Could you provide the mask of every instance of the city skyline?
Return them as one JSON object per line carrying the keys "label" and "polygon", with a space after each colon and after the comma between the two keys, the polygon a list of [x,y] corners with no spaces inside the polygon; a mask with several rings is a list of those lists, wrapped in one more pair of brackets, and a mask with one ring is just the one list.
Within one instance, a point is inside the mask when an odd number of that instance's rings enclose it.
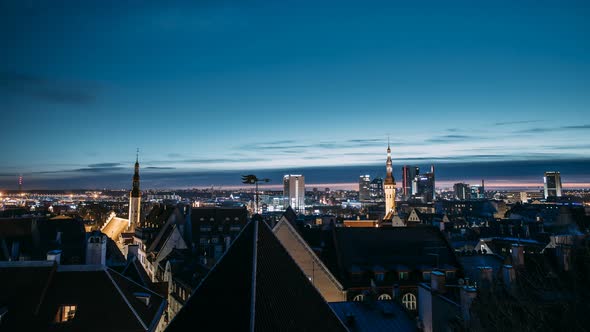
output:
{"label": "city skyline", "polygon": [[[562,171],[564,183],[590,183],[590,121],[584,121],[590,100],[586,92],[590,75],[588,7],[580,2],[494,2],[473,4],[468,2],[406,4],[375,2],[359,6],[341,1],[337,7],[301,1],[297,7],[269,2],[207,2],[174,4],[58,1],[28,5],[17,2],[0,2],[0,37],[6,42],[0,67],[0,95],[4,127],[0,135],[7,152],[0,157],[0,187],[14,188],[18,175],[24,175],[24,188],[68,187],[129,187],[135,148],[141,148],[142,172],[154,187],[230,184],[222,175],[249,169],[288,173],[330,167],[343,175],[309,183],[354,183],[367,167],[382,166],[388,134],[390,138],[396,179],[403,164],[455,166],[455,171],[440,174],[449,180],[467,181],[490,176],[501,181],[515,181],[486,170],[467,178],[455,177],[466,169],[486,164],[509,168],[518,163],[533,163],[536,167],[518,175],[525,181],[540,179],[544,170]],[[208,183],[207,174],[216,182]]]}

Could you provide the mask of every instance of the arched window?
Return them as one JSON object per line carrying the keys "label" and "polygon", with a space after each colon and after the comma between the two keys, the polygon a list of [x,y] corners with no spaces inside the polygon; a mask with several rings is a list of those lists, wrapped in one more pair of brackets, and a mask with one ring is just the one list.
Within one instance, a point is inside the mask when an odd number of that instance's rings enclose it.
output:
{"label": "arched window", "polygon": [[378,298],[378,300],[392,300],[392,297],[388,294],[381,294]]}
{"label": "arched window", "polygon": [[410,310],[416,310],[416,297],[414,294],[410,293],[405,293],[402,298],[402,302],[407,309]]}
{"label": "arched window", "polygon": [[353,301],[357,302],[361,302],[364,301],[364,295],[362,294],[358,294],[360,295],[356,295],[353,299]]}

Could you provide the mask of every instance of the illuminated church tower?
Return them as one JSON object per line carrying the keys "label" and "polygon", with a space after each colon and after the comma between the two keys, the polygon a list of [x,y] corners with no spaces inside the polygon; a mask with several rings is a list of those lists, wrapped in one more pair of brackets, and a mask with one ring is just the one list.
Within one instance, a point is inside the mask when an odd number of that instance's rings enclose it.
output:
{"label": "illuminated church tower", "polygon": [[134,174],[133,179],[132,189],[130,193],[129,208],[129,223],[128,227],[131,229],[139,225],[140,218],[141,195],[139,185],[140,187],[139,166],[138,157],[138,153],[137,153],[135,166],[135,170]]}
{"label": "illuminated church tower", "polygon": [[391,150],[388,142],[387,154],[386,169],[386,175],[383,186],[384,187],[386,207],[385,212],[385,219],[391,219],[396,213],[395,209],[396,185],[395,180],[393,175],[393,171],[391,155]]}

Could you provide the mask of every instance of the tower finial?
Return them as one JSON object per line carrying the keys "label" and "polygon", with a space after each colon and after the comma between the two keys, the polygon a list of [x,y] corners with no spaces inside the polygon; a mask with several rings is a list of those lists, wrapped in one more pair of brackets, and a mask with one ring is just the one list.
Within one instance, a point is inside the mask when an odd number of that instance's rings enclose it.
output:
{"label": "tower finial", "polygon": [[138,162],[139,150],[139,148],[137,148],[136,151],[136,162]]}

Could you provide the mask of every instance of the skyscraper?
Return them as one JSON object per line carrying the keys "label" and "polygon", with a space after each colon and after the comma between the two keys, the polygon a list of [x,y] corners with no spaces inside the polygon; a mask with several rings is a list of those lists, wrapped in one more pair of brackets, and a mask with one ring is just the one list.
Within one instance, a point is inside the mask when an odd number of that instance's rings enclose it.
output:
{"label": "skyscraper", "polygon": [[396,209],[395,203],[396,191],[395,185],[396,186],[395,180],[393,175],[393,171],[391,155],[391,150],[388,142],[387,154],[386,167],[386,176],[384,181],[385,203],[385,218],[390,218],[396,213],[395,209]]}
{"label": "skyscraper", "polygon": [[470,189],[468,184],[464,183],[457,183],[453,185],[454,190],[454,194],[456,199],[461,200],[466,200],[470,198]]}
{"label": "skyscraper", "polygon": [[303,175],[291,175],[285,175],[283,179],[284,189],[283,195],[288,198],[289,204],[294,210],[300,213],[305,213],[305,184]]}
{"label": "skyscraper", "polygon": [[371,182],[370,175],[361,175],[359,178],[359,201],[367,201],[371,200],[370,190]]}
{"label": "skyscraper", "polygon": [[139,165],[138,158],[138,152],[136,158],[135,168],[132,185],[132,189],[130,193],[129,208],[129,223],[128,227],[133,228],[139,225],[140,221],[141,194],[140,189]]}
{"label": "skyscraper", "polygon": [[562,186],[560,172],[556,171],[548,171],[550,172],[545,172],[544,177],[544,196],[546,200],[549,196],[560,197],[562,196],[561,190]]}
{"label": "skyscraper", "polygon": [[436,199],[435,184],[435,180],[434,165],[431,166],[431,171],[420,175],[416,175],[412,185],[413,197],[420,199],[423,202],[432,202]]}
{"label": "skyscraper", "polygon": [[419,167],[417,166],[404,165],[402,168],[402,187],[404,199],[408,199],[409,198],[414,194],[412,191],[412,183],[417,174],[418,176],[419,174]]}
{"label": "skyscraper", "polygon": [[376,201],[381,202],[383,201],[383,192],[384,194],[383,185],[383,179],[378,177],[374,179],[373,179],[370,184],[370,196],[372,201]]}

